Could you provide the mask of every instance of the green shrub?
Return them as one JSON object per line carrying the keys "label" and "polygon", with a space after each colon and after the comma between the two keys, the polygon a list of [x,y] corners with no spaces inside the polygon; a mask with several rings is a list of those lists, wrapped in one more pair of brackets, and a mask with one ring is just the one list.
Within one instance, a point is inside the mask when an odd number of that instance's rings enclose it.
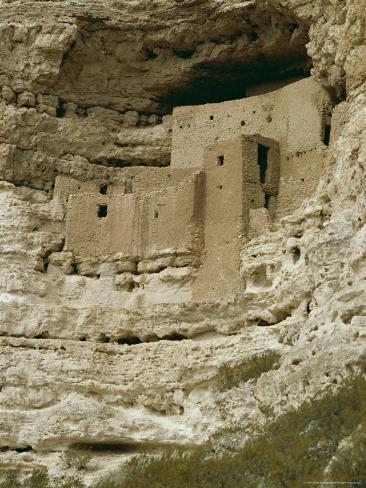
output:
{"label": "green shrub", "polygon": [[340,482],[359,481],[363,480],[364,482],[363,486],[366,486],[366,422],[363,422],[351,435],[346,441],[344,445],[340,447],[332,460],[331,460],[329,468],[327,470],[331,478]]}
{"label": "green shrub", "polygon": [[123,468],[121,468],[121,469],[109,474],[102,477],[96,482],[93,484],[92,488],[121,488],[122,485],[123,487],[124,473]]}
{"label": "green shrub", "polygon": [[67,477],[60,481],[55,481],[51,484],[50,488],[85,488],[85,486],[83,482],[80,477],[76,476],[67,476]]}
{"label": "green shrub", "polygon": [[18,480],[16,473],[12,472],[5,475],[3,480],[0,481],[0,488],[21,488],[20,482]]}
{"label": "green shrub", "polygon": [[[155,456],[142,455],[134,457],[120,469],[95,483],[92,488],[283,488],[299,488],[313,482],[350,482],[349,486],[366,487],[366,378],[358,376],[349,379],[335,391],[328,391],[323,397],[301,405],[297,410],[289,411],[266,426],[246,443],[244,447],[217,455],[215,451],[215,444],[211,443],[188,452],[179,450]],[[60,481],[50,479],[45,468],[38,468],[20,485],[13,474],[9,474],[0,485],[0,488],[85,488],[79,477],[70,477]],[[238,437],[246,432],[245,427],[236,426]],[[220,434],[227,435],[227,429]]]}
{"label": "green shrub", "polygon": [[48,474],[48,470],[44,467],[34,469],[32,473],[21,482],[15,473],[11,473],[5,476],[4,480],[0,481],[0,488],[86,488],[79,476],[67,476],[61,480],[52,478]]}
{"label": "green shrub", "polygon": [[74,468],[78,470],[85,470],[91,458],[90,452],[81,449],[73,448],[74,449],[69,449],[64,452],[62,458],[65,465],[70,468]]}
{"label": "green shrub", "polygon": [[216,383],[218,391],[225,391],[237,386],[251,379],[256,379],[261,376],[261,374],[269,371],[275,368],[280,358],[279,354],[270,350],[269,352],[265,353],[248,360],[243,363],[232,366],[225,364],[219,368],[218,374],[216,378]]}
{"label": "green shrub", "polygon": [[48,474],[47,468],[43,467],[40,467],[33,470],[32,474],[24,480],[21,484],[21,488],[50,488],[51,484],[51,481]]}
{"label": "green shrub", "polygon": [[[94,488],[277,488],[281,487],[298,488],[303,487],[306,483],[328,481],[359,481],[366,480],[365,467],[365,443],[366,435],[360,426],[366,426],[366,380],[361,377],[356,377],[344,383],[336,393],[330,391],[321,398],[304,404],[296,410],[286,413],[265,427],[261,433],[235,452],[228,452],[216,457],[212,445],[198,448],[189,453],[183,452],[167,453],[156,457],[138,456],[134,458],[111,479],[99,482]],[[353,447],[345,452],[338,462],[338,468],[334,467],[325,478],[324,473],[326,468],[337,452],[340,442],[354,433],[356,428],[358,435],[354,437]]]}

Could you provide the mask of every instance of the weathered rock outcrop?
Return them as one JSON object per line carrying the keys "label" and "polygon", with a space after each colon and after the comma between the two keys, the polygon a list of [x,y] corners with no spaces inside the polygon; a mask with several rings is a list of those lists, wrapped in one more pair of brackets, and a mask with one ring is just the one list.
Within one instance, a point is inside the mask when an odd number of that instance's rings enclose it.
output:
{"label": "weathered rock outcrop", "polygon": [[[60,467],[60,451],[78,442],[95,448],[93,476],[108,460],[119,460],[124,449],[129,452],[171,445],[191,445],[204,442],[210,434],[232,420],[253,425],[264,422],[269,408],[278,413],[338,384],[354,370],[364,369],[366,349],[366,205],[365,182],[366,160],[366,41],[364,0],[279,0],[231,2],[227,0],[105,1],[34,1],[0,0],[1,15],[0,34],[0,221],[1,231],[0,244],[0,468],[15,467],[27,469],[44,462],[57,471]],[[61,264],[71,272],[57,273],[49,256],[63,251],[65,230],[52,205],[55,177],[62,173],[81,180],[100,178],[118,179],[119,166],[166,166],[170,164],[171,130],[169,115],[174,106],[241,98],[250,84],[307,74],[310,69],[313,77],[331,92],[335,105],[327,171],[314,194],[295,214],[284,217],[274,230],[247,243],[241,254],[241,272],[247,291],[231,302],[191,302],[145,305],[133,299],[122,312],[117,295],[104,292],[110,280],[107,268],[98,277],[72,273],[74,264],[65,257]],[[213,385],[220,365],[234,365],[269,351],[281,354],[280,367],[226,393],[218,393]],[[178,281],[165,265],[163,281]],[[140,280],[154,280],[146,272]]]}

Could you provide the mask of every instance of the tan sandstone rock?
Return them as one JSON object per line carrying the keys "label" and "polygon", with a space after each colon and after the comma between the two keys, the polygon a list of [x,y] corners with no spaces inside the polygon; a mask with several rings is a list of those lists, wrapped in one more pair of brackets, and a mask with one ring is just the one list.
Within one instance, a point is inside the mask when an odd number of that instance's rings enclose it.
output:
{"label": "tan sandstone rock", "polygon": [[[39,1],[0,0],[0,179],[0,471],[11,467],[24,472],[41,463],[59,474],[61,451],[78,442],[95,447],[87,482],[124,459],[126,445],[146,450],[174,445],[189,446],[205,442],[212,433],[235,422],[255,428],[267,422],[266,412],[280,413],[316,397],[343,381],[351,371],[364,371],[366,312],[366,196],[365,192],[366,138],[365,0],[234,2],[119,1],[47,2],[47,10]],[[223,393],[214,386],[221,365],[235,366],[270,351],[280,355],[278,367]]]}

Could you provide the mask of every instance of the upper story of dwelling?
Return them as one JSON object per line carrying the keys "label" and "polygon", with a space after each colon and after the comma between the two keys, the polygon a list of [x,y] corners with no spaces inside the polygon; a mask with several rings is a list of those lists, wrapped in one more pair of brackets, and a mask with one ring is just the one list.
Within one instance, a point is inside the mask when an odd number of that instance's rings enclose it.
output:
{"label": "upper story of dwelling", "polygon": [[[326,167],[327,146],[330,138],[331,102],[329,95],[322,86],[311,78],[306,78],[262,95],[259,87],[254,95],[242,99],[219,103],[174,108],[173,117],[171,168],[204,168],[206,148],[218,143],[228,142],[226,150],[230,150],[230,141],[241,135],[255,136],[274,141],[278,144],[279,158],[278,169],[279,183],[276,195],[270,192],[272,217],[278,218],[290,213],[300,206],[315,190],[320,178]],[[258,142],[258,165],[267,165],[266,157],[270,155],[271,146]],[[225,158],[225,149],[218,157]]]}
{"label": "upper story of dwelling", "polygon": [[308,152],[317,147],[326,137],[328,119],[327,115],[331,106],[329,96],[322,86],[311,78],[307,78],[270,92],[237,100],[211,104],[178,107],[173,110],[173,132],[171,162],[173,168],[191,167],[199,168],[204,166],[204,148],[220,140],[231,139],[238,135],[250,135],[259,134],[264,137],[276,140],[280,145],[282,154],[286,157],[301,152]]}
{"label": "upper story of dwelling", "polygon": [[[170,175],[172,183],[178,170],[187,172],[204,168],[205,146],[231,141],[240,135],[259,136],[277,142],[280,152],[280,176],[278,197],[272,199],[272,206],[277,208],[278,217],[292,212],[313,192],[326,165],[325,155],[330,133],[330,114],[331,104],[327,92],[311,78],[299,80],[282,80],[281,85],[265,84],[247,88],[246,98],[212,104],[176,107],[171,116],[164,117],[163,122],[155,117],[155,125],[146,125],[146,119],[130,112],[123,115],[106,109],[92,109],[73,112],[55,109],[46,113],[42,104],[23,104],[21,96],[0,100],[0,113],[7,128],[5,142],[0,142],[0,178],[14,183],[48,191],[54,189],[56,177],[61,175],[71,177],[78,181],[101,182],[109,183],[108,192],[135,192],[136,186],[134,182],[144,178],[150,167],[158,167],[162,170],[156,173],[158,178],[166,179],[164,175]],[[17,132],[9,129],[13,115],[23,124],[33,129],[23,132],[21,143]],[[147,177],[146,191],[162,188]],[[336,108],[332,123],[333,131],[338,117]],[[135,169],[140,176],[135,180]]]}

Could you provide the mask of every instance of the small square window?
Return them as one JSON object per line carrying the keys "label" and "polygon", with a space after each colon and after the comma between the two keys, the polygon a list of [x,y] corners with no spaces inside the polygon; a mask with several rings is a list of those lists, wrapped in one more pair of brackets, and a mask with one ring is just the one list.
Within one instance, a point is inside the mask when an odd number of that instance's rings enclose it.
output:
{"label": "small square window", "polygon": [[223,166],[224,164],[224,156],[222,155],[223,156],[218,156],[217,161],[217,166]]}
{"label": "small square window", "polygon": [[98,217],[101,218],[105,218],[107,216],[108,210],[108,206],[106,205],[99,205],[98,208]]}
{"label": "small square window", "polygon": [[109,185],[103,184],[100,187],[100,194],[106,195],[107,194],[108,186]]}

